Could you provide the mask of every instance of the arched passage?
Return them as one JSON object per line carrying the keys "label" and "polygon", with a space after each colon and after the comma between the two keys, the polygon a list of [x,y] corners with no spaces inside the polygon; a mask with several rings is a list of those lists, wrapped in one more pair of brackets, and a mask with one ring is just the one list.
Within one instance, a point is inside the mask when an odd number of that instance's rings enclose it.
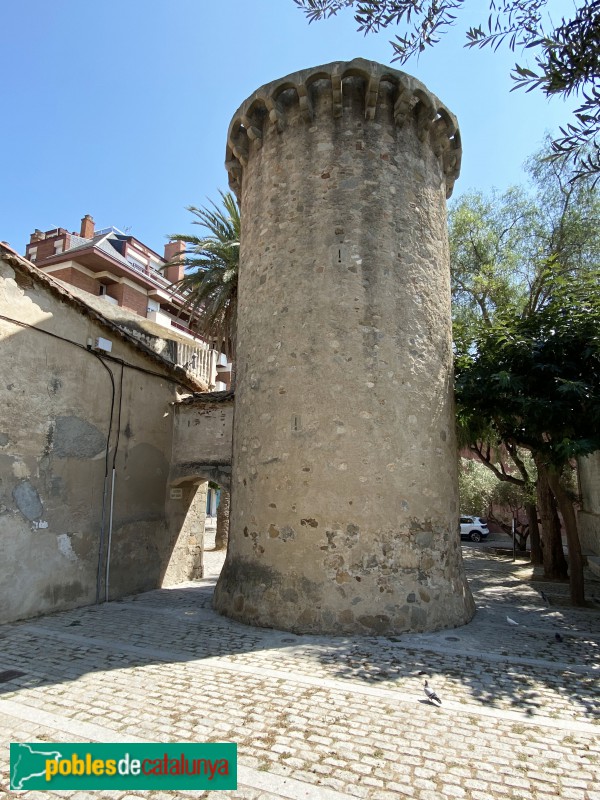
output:
{"label": "arched passage", "polygon": [[[169,480],[172,494],[177,496],[183,508],[187,508],[187,516],[179,519],[177,524],[181,525],[176,547],[195,546],[196,537],[192,531],[198,528],[197,513],[202,517],[202,545],[205,541],[206,495],[209,481],[222,489],[222,498],[227,500],[231,486],[232,423],[233,419],[233,392],[227,391],[193,395],[174,405],[173,453]],[[189,489],[195,485],[197,497],[192,501],[189,496]],[[219,520],[219,528],[223,531],[223,521]],[[199,578],[205,573],[201,566]],[[202,494],[198,496],[198,487],[202,488]],[[202,546],[199,554],[202,560]],[[191,578],[180,578],[187,581]]]}

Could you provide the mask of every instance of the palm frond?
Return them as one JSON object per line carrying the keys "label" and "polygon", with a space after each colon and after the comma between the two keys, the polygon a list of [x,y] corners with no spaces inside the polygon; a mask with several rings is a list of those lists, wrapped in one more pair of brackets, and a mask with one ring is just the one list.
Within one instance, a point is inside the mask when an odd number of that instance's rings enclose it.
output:
{"label": "palm frond", "polygon": [[172,288],[186,297],[183,309],[195,318],[195,327],[206,338],[215,340],[218,349],[223,348],[229,357],[233,357],[235,350],[235,335],[237,308],[237,289],[241,220],[237,202],[232,194],[220,192],[222,202],[220,206],[211,200],[211,207],[188,206],[188,210],[196,217],[192,224],[200,225],[205,231],[204,235],[176,234],[169,236],[171,240],[184,242],[186,246],[185,252],[165,266],[184,263],[185,273],[182,279],[172,284]]}

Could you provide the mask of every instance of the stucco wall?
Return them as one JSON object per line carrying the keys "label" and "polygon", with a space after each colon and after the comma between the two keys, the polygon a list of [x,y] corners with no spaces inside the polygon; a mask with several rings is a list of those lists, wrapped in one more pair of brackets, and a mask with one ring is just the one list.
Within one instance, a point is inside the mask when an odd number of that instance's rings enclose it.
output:
{"label": "stucco wall", "polygon": [[[168,481],[172,443],[172,401],[177,399],[177,385],[167,379],[169,372],[145,357],[142,353],[20,271],[0,259],[0,314],[39,329],[35,330],[0,319],[1,374],[0,383],[0,622],[95,602],[107,447],[112,391],[110,375],[99,359],[85,349],[88,340],[101,336],[112,340],[112,355],[143,371],[126,367],[122,370],[122,402],[119,422],[121,365],[106,360],[115,377],[114,419],[108,456],[110,493],[113,460],[119,427],[110,569],[110,598],[160,586],[163,579],[200,576],[204,516],[187,512],[195,491],[182,491],[180,499],[171,499]],[[39,332],[46,330],[83,346],[79,347]],[[105,542],[108,535],[108,506],[106,502]]]}
{"label": "stucco wall", "polygon": [[195,477],[212,480],[229,491],[231,475],[233,412],[233,397],[213,402],[200,396],[191,401],[187,400],[174,406],[175,420],[171,481],[175,483]]}

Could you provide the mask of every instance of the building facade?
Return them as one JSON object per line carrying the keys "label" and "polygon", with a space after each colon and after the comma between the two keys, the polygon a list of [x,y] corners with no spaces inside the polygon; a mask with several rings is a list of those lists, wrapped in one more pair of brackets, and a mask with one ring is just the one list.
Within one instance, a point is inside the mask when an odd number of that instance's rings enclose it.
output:
{"label": "building facade", "polygon": [[[132,329],[145,329],[139,320],[144,319],[167,330],[163,337],[177,342],[175,363],[190,369],[212,389],[220,390],[228,388],[226,366],[210,344],[193,332],[190,326],[193,321],[187,308],[185,296],[172,286],[184,276],[184,263],[170,263],[182,257],[186,245],[182,242],[167,242],[162,256],[136,238],[113,227],[96,230],[93,218],[88,214],[82,218],[79,233],[60,228],[43,231],[37,229],[31,234],[25,257],[44,272],[70,287],[74,287],[87,302],[93,302],[89,296],[99,298],[107,313],[119,324]],[[109,305],[122,310],[117,314],[108,310]]]}
{"label": "building facade", "polygon": [[26,248],[26,257],[42,270],[56,278],[131,311],[138,315],[191,335],[189,314],[184,310],[185,298],[170,287],[183,276],[184,270],[183,264],[165,267],[186,248],[182,242],[168,242],[163,257],[134,237],[113,227],[96,231],[93,217],[87,215],[82,218],[79,234],[59,227],[44,232],[35,229]]}

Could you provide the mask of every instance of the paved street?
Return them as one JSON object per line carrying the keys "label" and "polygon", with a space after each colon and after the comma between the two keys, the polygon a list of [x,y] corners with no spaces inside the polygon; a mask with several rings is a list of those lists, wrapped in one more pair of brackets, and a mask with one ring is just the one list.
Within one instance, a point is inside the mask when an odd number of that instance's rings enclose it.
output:
{"label": "paved street", "polygon": [[[24,674],[0,685],[0,723],[3,741],[102,742],[230,741],[239,743],[239,790],[214,794],[217,798],[335,800],[348,797],[374,800],[464,798],[600,800],[600,608],[575,611],[560,604],[567,588],[554,584],[528,583],[529,567],[498,558],[492,548],[467,545],[463,549],[479,612],[470,626],[432,634],[361,638],[310,637],[247,627],[217,616],[211,609],[211,595],[223,555],[206,552],[207,577],[203,581],[0,628],[0,670],[16,670]],[[59,797],[92,800],[100,794],[80,791],[48,794],[37,792],[9,792],[7,746],[0,751],[0,796],[42,800]],[[211,792],[119,792],[102,794],[114,800],[204,798]],[[440,709],[428,703],[422,693],[424,670],[443,701]],[[588,584],[588,593],[600,599],[600,584]]]}

